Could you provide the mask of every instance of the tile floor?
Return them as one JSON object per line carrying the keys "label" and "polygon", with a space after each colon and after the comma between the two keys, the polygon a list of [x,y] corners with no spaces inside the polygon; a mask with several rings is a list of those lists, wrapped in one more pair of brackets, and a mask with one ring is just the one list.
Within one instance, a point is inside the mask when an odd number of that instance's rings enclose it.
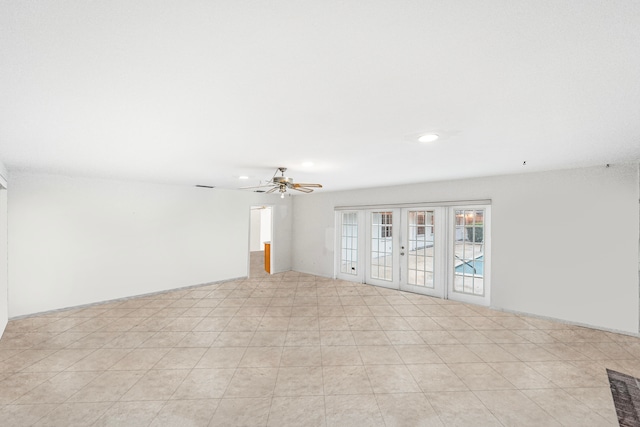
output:
{"label": "tile floor", "polygon": [[0,425],[6,426],[234,426],[617,426],[617,418],[608,385],[605,367],[640,378],[640,339],[528,317],[499,312],[480,307],[369,286],[311,276],[293,272],[268,276],[258,270],[247,280],[232,281],[47,314],[11,321],[0,341]]}

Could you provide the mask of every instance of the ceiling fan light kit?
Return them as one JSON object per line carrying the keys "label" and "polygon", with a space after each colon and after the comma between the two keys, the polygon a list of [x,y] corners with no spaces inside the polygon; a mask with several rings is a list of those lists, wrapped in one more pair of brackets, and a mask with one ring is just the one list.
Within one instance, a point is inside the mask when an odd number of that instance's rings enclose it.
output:
{"label": "ceiling fan light kit", "polygon": [[[273,176],[265,185],[260,185],[256,187],[242,187],[242,189],[259,189],[267,187],[272,187],[265,193],[273,193],[277,191],[281,194],[281,198],[283,198],[288,189],[299,191],[305,193],[309,193],[313,192],[313,188],[322,188],[322,184],[312,183],[295,183],[293,178],[284,176],[284,174],[288,168],[282,167],[278,167]],[[279,171],[282,176],[276,176]]]}

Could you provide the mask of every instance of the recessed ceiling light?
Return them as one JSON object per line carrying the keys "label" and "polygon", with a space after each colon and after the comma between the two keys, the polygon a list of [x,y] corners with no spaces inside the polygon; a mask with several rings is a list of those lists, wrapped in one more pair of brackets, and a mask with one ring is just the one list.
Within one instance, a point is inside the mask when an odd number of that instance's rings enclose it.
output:
{"label": "recessed ceiling light", "polygon": [[315,164],[314,163],[310,161],[306,161],[302,163],[302,166],[305,167],[311,167]]}
{"label": "recessed ceiling light", "polygon": [[439,137],[439,135],[435,134],[427,134],[420,136],[418,139],[419,142],[425,143],[432,142],[438,139]]}
{"label": "recessed ceiling light", "polygon": [[246,180],[250,178],[247,176],[239,176],[238,179],[242,180]]}

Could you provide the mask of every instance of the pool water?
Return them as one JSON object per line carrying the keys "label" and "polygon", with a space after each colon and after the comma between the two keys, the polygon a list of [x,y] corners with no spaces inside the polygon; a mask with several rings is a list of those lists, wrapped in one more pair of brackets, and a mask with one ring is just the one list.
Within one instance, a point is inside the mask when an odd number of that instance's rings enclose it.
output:
{"label": "pool water", "polygon": [[484,256],[482,255],[475,259],[476,260],[471,260],[461,264],[455,267],[455,273],[461,273],[467,275],[477,275],[482,276],[484,271]]}

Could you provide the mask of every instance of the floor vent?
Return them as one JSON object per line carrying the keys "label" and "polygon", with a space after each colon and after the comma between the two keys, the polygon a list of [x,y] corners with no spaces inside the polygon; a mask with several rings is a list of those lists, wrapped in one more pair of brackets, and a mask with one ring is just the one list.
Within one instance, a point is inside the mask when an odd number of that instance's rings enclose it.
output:
{"label": "floor vent", "polygon": [[613,399],[617,414],[620,427],[640,427],[640,380],[631,376],[607,369],[608,376]]}

